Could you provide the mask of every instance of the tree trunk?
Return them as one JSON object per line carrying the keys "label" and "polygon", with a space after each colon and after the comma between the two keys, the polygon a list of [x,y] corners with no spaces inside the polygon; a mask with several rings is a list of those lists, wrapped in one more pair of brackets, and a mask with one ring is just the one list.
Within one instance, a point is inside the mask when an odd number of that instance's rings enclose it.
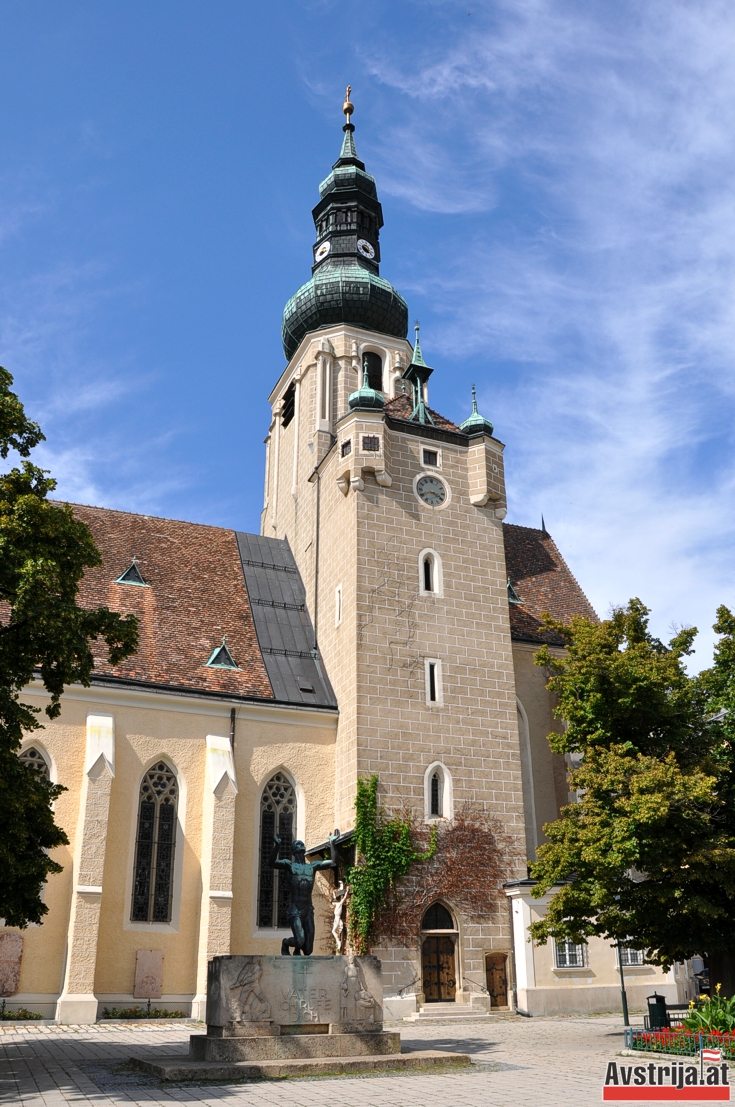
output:
{"label": "tree trunk", "polygon": [[710,994],[714,995],[717,984],[721,984],[720,994],[725,997],[731,997],[735,995],[735,951],[717,951],[709,955],[707,959],[709,970]]}

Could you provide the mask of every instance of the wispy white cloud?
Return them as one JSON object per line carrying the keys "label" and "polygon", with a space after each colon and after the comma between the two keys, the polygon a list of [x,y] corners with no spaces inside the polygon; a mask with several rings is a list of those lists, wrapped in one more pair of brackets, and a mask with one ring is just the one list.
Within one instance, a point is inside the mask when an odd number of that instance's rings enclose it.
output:
{"label": "wispy white cloud", "polygon": [[[518,368],[518,384],[499,383],[489,368],[482,401],[511,448],[508,459],[514,518],[537,525],[541,510],[599,611],[636,593],[655,608],[655,626],[663,634],[671,622],[695,622],[703,631],[699,661],[705,661],[716,603],[735,602],[732,568],[735,543],[735,377],[732,367],[735,344],[735,68],[735,9],[716,0],[615,5],[547,0],[497,2],[463,24],[456,3],[436,6],[447,19],[447,33],[423,53],[392,58],[389,49],[370,57],[371,74],[404,99],[381,153],[380,186],[427,211],[494,213],[471,237],[464,221],[446,252],[447,267],[414,268],[413,285],[434,304],[444,327],[437,343],[447,355],[481,355]],[[411,158],[399,157],[411,128]]]}
{"label": "wispy white cloud", "polygon": [[153,430],[126,410],[151,393],[157,383],[156,369],[138,370],[131,349],[118,348],[113,360],[101,360],[95,352],[94,331],[103,309],[140,290],[114,282],[106,265],[97,260],[76,264],[66,263],[39,270],[19,280],[0,279],[0,360],[12,373],[29,416],[40,423],[47,439],[32,454],[34,463],[50,471],[57,483],[56,498],[151,513],[165,512],[166,499],[190,482],[190,475],[172,461],[162,464],[180,428],[171,425]]}

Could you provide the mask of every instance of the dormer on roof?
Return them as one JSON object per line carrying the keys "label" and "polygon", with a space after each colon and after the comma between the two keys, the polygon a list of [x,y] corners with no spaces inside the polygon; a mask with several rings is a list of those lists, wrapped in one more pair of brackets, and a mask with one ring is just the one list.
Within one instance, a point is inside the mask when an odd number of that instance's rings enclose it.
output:
{"label": "dormer on roof", "polygon": [[221,645],[215,648],[205,665],[209,667],[237,670],[238,668],[226,644],[226,636],[223,636]]}
{"label": "dormer on roof", "polygon": [[524,602],[517,593],[509,577],[508,576],[507,583],[508,602],[512,604],[523,604]]}
{"label": "dormer on roof", "polygon": [[115,583],[122,584],[126,584],[138,586],[149,587],[146,581],[143,577],[137,564],[137,559],[134,554],[130,566],[116,579]]}

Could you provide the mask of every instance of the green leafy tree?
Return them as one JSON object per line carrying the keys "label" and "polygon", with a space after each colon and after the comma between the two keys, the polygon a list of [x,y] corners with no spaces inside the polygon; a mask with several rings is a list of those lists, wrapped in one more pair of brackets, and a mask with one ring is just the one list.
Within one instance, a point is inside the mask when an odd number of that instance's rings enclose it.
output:
{"label": "green leafy tree", "polygon": [[[53,801],[64,789],[41,778],[37,772],[21,763],[17,755],[24,734],[39,728],[39,709],[20,701],[21,692],[37,674],[51,698],[45,710],[50,719],[58,716],[63,686],[76,682],[88,685],[94,664],[90,643],[101,638],[114,665],[137,650],[137,622],[133,616],[124,617],[104,607],[88,610],[77,606],[77,590],[85,569],[102,563],[88,527],[75,518],[70,507],[48,501],[56,485],[47,472],[26,461],[0,477],[0,914],[7,924],[22,927],[41,920],[47,909],[41,900],[41,888],[48,875],[62,869],[46,852],[69,841],[53,819]],[[38,425],[28,420],[17,396],[10,390],[12,376],[0,367],[0,456],[6,458],[12,449],[25,459],[44,437]]]}
{"label": "green leafy tree", "polygon": [[723,722],[720,708],[735,703],[735,620],[722,608],[717,628],[723,634],[713,671],[692,679],[684,669],[696,632],[692,627],[678,632],[667,645],[650,635],[647,608],[636,598],[599,624],[577,617],[568,625],[546,620],[566,640],[567,655],[559,658],[544,646],[535,659],[550,672],[549,689],[556,695],[556,716],[566,721],[565,729],[548,737],[554,752],[572,755],[571,785],[580,800],[564,808],[558,821],[545,826],[546,841],[531,868],[539,897],[558,884],[544,919],[531,926],[532,937],[543,944],[550,936],[581,941],[593,934],[646,949],[649,960],[666,966],[696,954],[708,954],[715,978],[731,991],[735,936],[732,920],[735,907],[735,817],[732,780],[732,721]]}

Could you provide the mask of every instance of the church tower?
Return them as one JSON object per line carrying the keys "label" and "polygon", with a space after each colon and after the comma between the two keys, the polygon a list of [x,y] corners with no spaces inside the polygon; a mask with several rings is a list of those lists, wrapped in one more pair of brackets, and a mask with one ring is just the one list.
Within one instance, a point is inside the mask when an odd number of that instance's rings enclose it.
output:
{"label": "church tower", "polygon": [[[313,211],[316,234],[311,277],[285,305],[282,342],[288,363],[271,393],[272,421],[268,437],[262,535],[288,540],[303,578],[318,653],[334,688],[340,712],[336,754],[335,826],[350,829],[357,778],[379,775],[381,802],[388,809],[410,806],[420,821],[448,820],[465,802],[475,803],[498,819],[509,839],[510,876],[525,876],[523,793],[502,521],[506,513],[503,446],[473,400],[473,414],[459,427],[429,407],[428,382],[432,372],[422,353],[417,329],[413,347],[407,340],[408,312],[405,300],[380,274],[380,230],[384,222],[375,183],[357,154],[348,88],[343,145]],[[505,902],[486,923],[466,919],[451,903],[446,905],[455,935],[454,996],[441,998],[468,999],[471,987],[483,987],[486,953],[511,950]],[[381,949],[387,990],[396,990],[422,978],[414,951]]]}

